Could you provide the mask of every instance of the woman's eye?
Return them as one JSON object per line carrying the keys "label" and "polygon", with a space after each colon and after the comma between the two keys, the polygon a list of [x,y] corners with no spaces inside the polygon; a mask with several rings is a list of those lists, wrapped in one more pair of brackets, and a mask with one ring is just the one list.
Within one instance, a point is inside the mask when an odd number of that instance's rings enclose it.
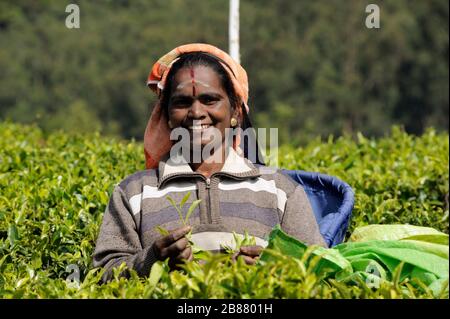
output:
{"label": "woman's eye", "polygon": [[176,99],[172,101],[171,100],[171,105],[177,107],[189,106],[190,105],[190,101],[189,101],[185,99]]}
{"label": "woman's eye", "polygon": [[212,105],[216,103],[217,101],[217,99],[208,97],[204,97],[206,98],[203,98],[201,102],[206,105]]}

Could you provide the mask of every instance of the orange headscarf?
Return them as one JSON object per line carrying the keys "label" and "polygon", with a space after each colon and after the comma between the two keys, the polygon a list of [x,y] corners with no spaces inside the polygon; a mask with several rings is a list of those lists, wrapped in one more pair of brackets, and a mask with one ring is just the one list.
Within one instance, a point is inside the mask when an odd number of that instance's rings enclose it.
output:
{"label": "orange headscarf", "polygon": [[177,61],[180,56],[185,53],[196,52],[205,52],[215,56],[220,62],[229,75],[236,93],[241,99],[248,114],[248,80],[246,71],[225,52],[212,45],[197,43],[179,46],[162,57],[154,64],[148,77],[147,84],[154,92],[158,94],[159,99],[153,110],[147,125],[144,136],[144,150],[147,169],[156,168],[161,158],[169,152],[173,143],[170,139],[170,129],[168,125],[168,120],[160,104],[161,93],[164,88],[167,76],[173,63]]}

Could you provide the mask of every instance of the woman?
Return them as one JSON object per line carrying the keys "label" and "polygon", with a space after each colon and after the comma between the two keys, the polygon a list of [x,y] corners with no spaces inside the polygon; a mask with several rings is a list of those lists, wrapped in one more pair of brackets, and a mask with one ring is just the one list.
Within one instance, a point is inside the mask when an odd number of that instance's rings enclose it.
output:
{"label": "woman", "polygon": [[[185,235],[192,230],[192,241],[200,248],[211,251],[221,251],[222,244],[231,245],[234,232],[241,234],[247,232],[256,238],[257,245],[241,247],[239,254],[249,264],[254,264],[266,243],[265,239],[275,225],[279,223],[286,232],[304,242],[325,246],[309,202],[303,188],[278,171],[253,163],[245,157],[246,152],[241,149],[239,135],[233,139],[233,143],[227,143],[227,129],[239,127],[245,129],[251,125],[247,115],[248,84],[245,70],[224,52],[213,46],[204,44],[188,44],[177,48],[162,57],[153,67],[147,84],[158,94],[159,100],[153,111],[145,132],[144,145],[147,170],[135,173],[124,180],[115,188],[105,213],[93,258],[95,267],[106,267],[106,278],[111,277],[112,269],[124,262],[143,276],[147,275],[154,261],[169,259],[169,265],[174,268],[185,260],[192,260],[193,254]],[[190,226],[181,227],[177,212],[167,199],[168,194],[178,203],[188,192],[192,193],[186,205],[196,200],[202,200],[190,219]],[[189,141],[180,144],[188,148],[190,152],[172,152],[176,141],[170,139],[170,133],[177,129],[187,130]],[[204,150],[211,141],[212,132],[220,133],[214,144],[213,152],[194,161],[193,148]],[[156,229],[157,225],[173,231],[163,237]],[[213,155],[218,155],[215,161],[207,160]]]}

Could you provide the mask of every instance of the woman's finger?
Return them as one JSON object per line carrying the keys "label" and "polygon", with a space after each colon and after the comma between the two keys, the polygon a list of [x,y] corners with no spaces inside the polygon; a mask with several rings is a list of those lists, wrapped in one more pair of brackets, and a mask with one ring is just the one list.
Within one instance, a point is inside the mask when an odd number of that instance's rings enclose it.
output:
{"label": "woman's finger", "polygon": [[192,261],[194,260],[194,257],[192,249],[191,249],[190,253],[187,259],[187,261],[191,262]]}
{"label": "woman's finger", "polygon": [[192,251],[191,247],[187,247],[175,257],[169,259],[169,267],[172,269],[180,269],[179,265],[180,265],[186,262],[187,261],[191,261],[193,260]]}
{"label": "woman's finger", "polygon": [[155,245],[157,249],[161,250],[166,247],[170,246],[171,244],[184,236],[191,230],[191,226],[184,226],[174,230],[169,234],[155,241],[154,245]]}
{"label": "woman's finger", "polygon": [[172,256],[176,256],[178,255],[188,247],[189,242],[187,238],[185,237],[183,237],[179,239],[166,248],[167,250],[168,255]]}
{"label": "woman's finger", "polygon": [[256,264],[256,259],[249,256],[244,255],[240,255],[240,257],[244,259],[245,263],[248,265],[252,265]]}
{"label": "woman's finger", "polygon": [[192,251],[191,247],[187,247],[178,255],[177,259],[181,260],[185,260],[189,261],[189,260],[192,255]]}
{"label": "woman's finger", "polygon": [[[154,251],[156,255],[159,260],[164,260],[169,255],[173,252],[167,248],[184,236],[191,230],[191,226],[185,226],[174,230],[168,235],[161,238],[155,241],[153,245]],[[181,249],[182,250],[185,248]]]}
{"label": "woman's finger", "polygon": [[263,247],[258,245],[253,245],[255,246],[242,246],[240,249],[240,253],[244,255],[251,256],[259,256],[261,253],[263,249]]}
{"label": "woman's finger", "polygon": [[166,247],[177,241],[181,238],[185,236],[191,229],[191,226],[184,226],[171,231],[171,233],[170,234],[162,238],[163,242],[164,243]]}

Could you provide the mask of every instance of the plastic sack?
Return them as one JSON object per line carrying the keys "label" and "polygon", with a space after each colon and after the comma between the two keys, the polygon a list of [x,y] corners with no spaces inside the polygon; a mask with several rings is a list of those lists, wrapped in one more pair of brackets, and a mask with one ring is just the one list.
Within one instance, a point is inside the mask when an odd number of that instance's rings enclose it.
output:
{"label": "plastic sack", "polygon": [[[271,250],[276,251],[284,255],[300,259],[302,258],[308,248],[308,246],[302,242],[288,235],[281,229],[279,225],[276,225],[269,236],[268,245],[261,255],[260,260],[264,262],[274,260],[276,257],[269,253],[267,250]],[[351,263],[341,256],[339,252],[333,249],[329,249],[318,246],[311,250],[311,257],[319,256],[320,258],[314,269],[317,274],[323,276],[328,276],[332,274],[339,273],[349,275],[352,271]]]}
{"label": "plastic sack", "polygon": [[[315,269],[318,275],[332,276],[339,281],[349,281],[358,276],[364,280],[376,281],[391,280],[394,273],[399,266],[403,265],[399,280],[407,278],[417,278],[429,286],[436,286],[436,282],[445,281],[449,276],[448,251],[448,235],[433,229],[423,227],[403,225],[372,225],[356,229],[351,242],[341,244],[329,249],[321,247],[312,248],[312,255],[322,257]],[[302,258],[308,247],[303,243],[283,232],[280,227],[276,226],[269,236],[269,242],[267,248],[295,258]],[[274,256],[263,252],[261,261],[270,261]]]}
{"label": "plastic sack", "polygon": [[353,242],[360,242],[374,240],[414,240],[425,241],[430,243],[434,243],[448,245],[448,235],[432,228],[409,225],[380,225],[376,224],[356,228],[348,241]]}

